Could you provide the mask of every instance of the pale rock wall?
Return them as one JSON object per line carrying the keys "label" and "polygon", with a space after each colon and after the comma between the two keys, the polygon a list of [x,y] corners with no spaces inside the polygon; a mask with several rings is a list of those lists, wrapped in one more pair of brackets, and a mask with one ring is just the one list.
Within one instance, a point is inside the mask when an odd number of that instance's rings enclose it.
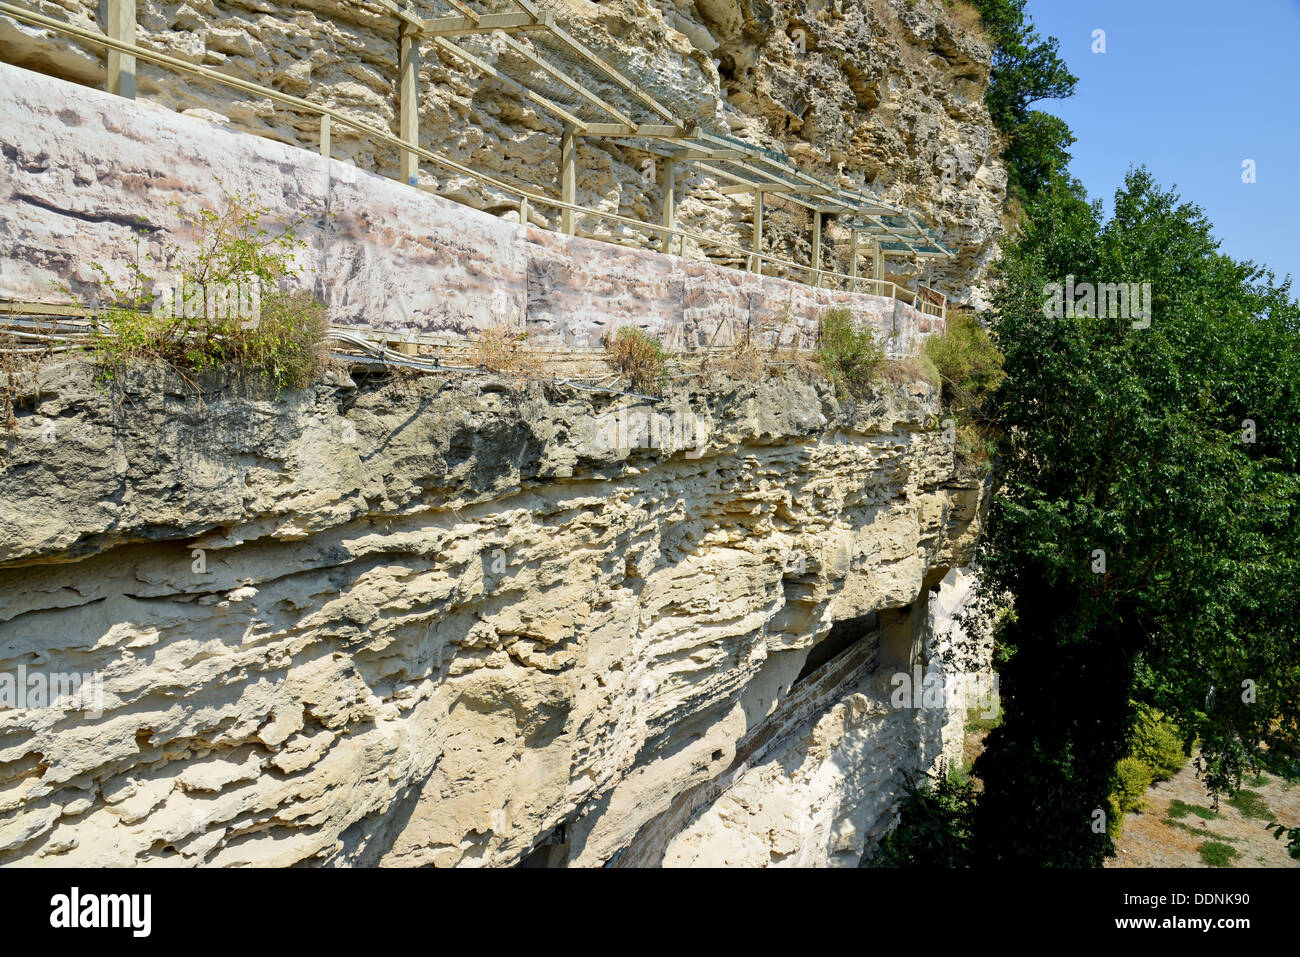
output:
{"label": "pale rock wall", "polygon": [[[947,712],[892,709],[880,686],[892,667],[919,656],[948,571],[971,560],[985,484],[957,471],[930,389],[888,387],[856,407],[801,381],[681,386],[660,410],[703,415],[709,438],[705,449],[615,449],[599,425],[614,401],[535,385],[520,393],[474,379],[355,382],[337,373],[310,392],[281,395],[207,382],[201,407],[181,382],[143,373],[112,396],[76,361],[44,368],[0,460],[0,673],[63,671],[96,675],[104,691],[92,708],[0,709],[0,863],[178,865],[856,863],[888,825],[903,779],[954,748],[960,722]],[[5,259],[4,293],[44,289],[50,277],[89,285],[89,262],[119,249],[136,215],[169,200],[210,204],[214,170],[298,213],[316,208],[315,184],[329,181],[334,212],[371,210],[339,225],[314,271],[332,308],[376,327],[458,332],[515,312],[556,335],[577,317],[593,328],[623,316],[652,327],[663,293],[597,297],[567,265],[656,280],[662,293],[682,277],[681,334],[802,294],[811,316],[840,295],[752,277],[670,257],[649,258],[512,224],[504,199],[440,177],[440,192],[486,211],[465,210],[363,171],[396,172],[396,157],[335,130],[336,154],[356,166],[313,158],[317,121],[142,67],[142,96],[195,118],[85,93],[23,127],[16,92],[47,89],[4,66],[6,210],[5,239],[38,253]],[[808,168],[868,184],[935,221],[962,256],[942,273],[957,293],[977,281],[993,249],[1005,182],[983,104],[988,48],[932,0],[788,6],[751,0],[634,1],[572,8],[657,72],[656,93],[792,153]],[[394,21],[361,3],[141,2],[141,40],[394,126]],[[559,127],[505,90],[427,55],[423,75],[424,144],[511,179],[553,180]],[[653,221],[660,199],[633,150],[584,143],[581,200]],[[103,57],[0,18],[0,59],[90,85],[103,84]],[[692,173],[679,207],[683,226],[745,240],[750,212]],[[771,248],[807,260],[807,214],[772,205]],[[877,613],[885,624],[804,675],[836,624]],[[94,26],[92,0],[33,0],[35,9]],[[928,329],[863,308],[880,329],[902,326],[907,352]],[[282,141],[244,147],[222,120]],[[136,138],[134,166],[106,148]],[[423,304],[397,316],[387,309],[397,294]],[[789,37],[794,23],[810,37],[801,56]],[[446,305],[425,323],[423,294]]]}
{"label": "pale rock wall", "polygon": [[[102,700],[0,712],[0,863],[86,865],[489,864],[719,861],[739,842],[748,863],[763,851],[709,824],[756,787],[743,769],[812,717],[815,726],[801,759],[818,782],[800,790],[773,779],[770,803],[814,798],[810,818],[768,849],[793,861],[838,863],[865,848],[885,795],[942,748],[941,728],[916,726],[917,712],[882,713],[860,695],[822,705],[908,649],[929,589],[969,559],[979,532],[984,483],[958,474],[929,386],[889,387],[854,407],[801,380],[683,385],[658,407],[665,416],[693,411],[707,421],[707,442],[694,449],[611,448],[597,415],[627,401],[533,385],[517,393],[490,381],[434,377],[354,382],[336,372],[310,391],[276,396],[253,387],[205,382],[201,405],[179,380],[142,372],[109,394],[80,359],[47,364],[25,392],[0,470],[0,673],[71,671],[99,676]],[[674,800],[741,775],[745,780],[663,855]],[[884,623],[879,644],[869,634],[797,684],[809,653],[841,622],[876,612]],[[844,764],[845,786],[815,768]],[[865,817],[846,807],[869,794]]]}
{"label": "pale rock wall", "polygon": [[[678,112],[790,154],[804,168],[847,185],[866,186],[931,223],[959,258],[933,265],[933,281],[960,300],[975,296],[996,250],[1007,186],[999,138],[983,104],[991,55],[971,7],[937,0],[617,0],[600,4],[563,0],[558,4],[571,30],[637,69],[647,90]],[[397,21],[363,0],[313,0],[290,5],[257,0],[139,0],[138,40],[157,50],[336,107],[367,121],[396,131]],[[560,120],[492,80],[426,47],[420,75],[423,146],[510,182],[557,185]],[[139,95],[175,109],[194,111],[293,145],[315,150],[320,123],[247,95],[141,64]],[[647,154],[605,141],[582,140],[578,199],[587,206],[657,222],[661,199],[658,183],[642,175]],[[105,54],[0,16],[0,60],[103,88]],[[722,197],[713,177],[689,166],[678,183],[679,223],[687,228],[744,245],[749,242],[750,199]],[[810,212],[775,199],[769,203],[768,246],[772,252],[805,264],[811,256]],[[425,169],[420,180],[455,200],[508,216],[515,201],[441,170]],[[367,170],[396,175],[395,151],[336,128],[334,154]],[[31,0],[30,7],[51,16],[101,30],[102,3],[92,0]],[[824,267],[848,271],[847,232],[832,220],[826,230]],[[890,274],[917,275],[911,263],[901,258],[889,262]],[[446,13],[441,3],[421,1],[414,8],[430,16]],[[627,228],[590,221],[586,228],[623,235]],[[491,62],[500,46],[494,39],[482,53]],[[556,210],[537,211],[555,226]],[[686,252],[696,259],[701,251],[689,242]]]}
{"label": "pale rock wall", "polygon": [[924,674],[951,689],[937,706],[907,699],[908,710],[899,711],[899,675],[908,671],[897,662],[857,676],[826,708],[806,718],[758,763],[748,768],[667,842],[664,866],[743,866],[854,867],[869,859],[883,837],[896,825],[905,786],[934,770],[940,756],[953,768],[962,764],[968,707],[987,713],[996,708],[996,686],[988,669],[989,649],[982,648],[975,660],[946,660],[965,634],[953,615],[966,611],[973,597],[974,576],[955,567],[917,608],[917,625],[923,628]]}
{"label": "pale rock wall", "polygon": [[824,310],[843,306],[879,335],[896,357],[915,353],[926,336],[941,329],[943,322],[893,298],[818,288],[718,265],[556,233],[502,219],[303,150],[223,128],[146,103],[82,89],[40,74],[0,63],[0,225],[0,298],[91,303],[105,296],[100,268],[129,289],[131,267],[139,263],[150,278],[168,287],[168,249],[193,243],[182,217],[218,205],[223,193],[254,197],[269,231],[290,225],[305,247],[295,253],[299,272],[292,282],[312,290],[326,305],[331,324],[456,338],[502,322],[526,332],[533,344],[598,347],[609,329],[633,324],[677,350],[763,340],[781,316],[781,344],[811,346]]}

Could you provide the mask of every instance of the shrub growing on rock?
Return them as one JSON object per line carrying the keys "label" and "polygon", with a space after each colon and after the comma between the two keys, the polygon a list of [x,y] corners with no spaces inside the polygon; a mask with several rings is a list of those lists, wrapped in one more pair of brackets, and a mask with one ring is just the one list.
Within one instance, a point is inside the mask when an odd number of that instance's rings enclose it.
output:
{"label": "shrub growing on rock", "polygon": [[223,211],[207,210],[179,216],[195,237],[191,245],[171,245],[167,250],[168,272],[178,288],[168,290],[146,274],[138,251],[123,280],[114,279],[103,265],[94,263],[110,301],[93,320],[90,348],[109,379],[137,362],[159,361],[182,373],[226,369],[263,374],[281,388],[300,388],[314,379],[322,369],[328,324],[324,305],[308,292],[284,290],[279,283],[298,272],[294,254],[306,245],[290,224],[275,234],[261,222],[270,210],[250,196],[226,193]]}
{"label": "shrub growing on rock", "polygon": [[627,377],[631,390],[657,396],[662,390],[669,361],[668,353],[659,342],[636,327],[624,326],[605,336],[604,343],[607,359],[612,367]]}
{"label": "shrub growing on rock", "polygon": [[875,375],[885,361],[885,352],[872,331],[856,323],[847,308],[834,308],[826,311],[820,318],[820,348],[816,357],[838,394],[859,397],[865,394]]}

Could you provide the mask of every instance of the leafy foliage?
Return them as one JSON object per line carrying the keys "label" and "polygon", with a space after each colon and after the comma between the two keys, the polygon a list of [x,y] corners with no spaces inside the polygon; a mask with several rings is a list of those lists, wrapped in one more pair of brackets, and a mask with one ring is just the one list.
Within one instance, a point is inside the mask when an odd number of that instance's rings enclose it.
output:
{"label": "leafy foliage", "polygon": [[940,760],[935,780],[909,784],[906,796],[900,807],[900,821],[895,830],[885,837],[869,865],[876,868],[963,868],[972,866],[971,850],[976,794],[973,782]]}
{"label": "leafy foliage", "polygon": [[[191,245],[170,244],[165,254],[171,272],[178,280],[188,306],[175,311],[161,298],[143,264],[152,258],[140,254],[138,237],[135,256],[124,278],[116,280],[102,264],[93,264],[108,295],[109,306],[95,318],[91,349],[110,379],[135,362],[161,361],[180,371],[200,372],[223,368],[260,372],[274,381],[278,388],[300,388],[315,378],[324,362],[323,344],[328,327],[324,306],[309,293],[281,290],[279,283],[297,272],[294,254],[306,244],[296,236],[294,223],[274,234],[262,221],[271,209],[259,204],[254,196],[226,193],[222,212],[205,208],[196,214],[178,214],[195,238]],[[236,307],[231,289],[246,290],[248,303],[256,302],[257,315],[251,320]]]}
{"label": "leafy foliage", "polygon": [[1149,768],[1153,781],[1166,781],[1184,767],[1189,759],[1176,726],[1156,710],[1145,705],[1139,705],[1134,729],[1131,755]]}
{"label": "leafy foliage", "polygon": [[1123,812],[1140,809],[1145,806],[1144,796],[1153,781],[1151,769],[1139,759],[1131,755],[1120,760],[1116,766],[1114,794],[1119,810]]}
{"label": "leafy foliage", "polygon": [[925,339],[923,354],[932,361],[941,379],[945,406],[973,418],[990,418],[992,400],[1004,376],[1001,355],[987,331],[973,313],[954,310],[949,316],[944,333]]}
{"label": "leafy foliage", "polygon": [[214,337],[189,354],[196,370],[205,366],[234,368],[259,371],[282,388],[298,389],[309,385],[320,373],[325,361],[324,346],[329,327],[326,306],[311,293],[303,290],[272,290],[262,296],[259,321],[254,328],[228,330],[219,338]]}
{"label": "leafy foliage", "polygon": [[[1056,181],[1033,203],[1021,239],[1009,245],[999,266],[992,328],[1008,374],[996,398],[1003,431],[1003,488],[993,506],[980,558],[988,603],[1014,595],[1016,614],[1003,620],[999,639],[1012,649],[1000,673],[1005,722],[991,734],[975,770],[985,784],[978,811],[977,846],[982,860],[1096,866],[1111,844],[1088,826],[1095,808],[1106,808],[1117,766],[1128,753],[1139,700],[1156,708],[1202,742],[1203,774],[1212,789],[1232,790],[1247,768],[1295,768],[1300,754],[1300,643],[1296,639],[1300,568],[1300,307],[1270,273],[1220,254],[1203,214],[1139,170],[1129,173],[1108,222],[1071,187]],[[1153,294],[1150,328],[1134,329],[1128,317],[1097,318],[1045,309],[1046,287],[1069,276],[1080,282],[1151,282]],[[1245,441],[1247,419],[1258,429]]]}
{"label": "leafy foliage", "polygon": [[1063,120],[1030,107],[1040,100],[1067,98],[1073,94],[1077,80],[1059,55],[1057,38],[1041,38],[1024,12],[1025,0],[971,0],[980,13],[984,28],[994,45],[993,64],[985,100],[993,121],[1008,138],[1003,156],[1009,174],[1009,189],[1023,198],[1033,198],[1064,172],[1069,160],[1068,148],[1075,140]]}
{"label": "leafy foliage", "polygon": [[1280,840],[1286,838],[1289,856],[1300,861],[1300,826],[1289,827],[1271,820],[1267,826],[1275,838]]}
{"label": "leafy foliage", "polygon": [[820,319],[820,348],[816,357],[838,393],[859,397],[864,395],[875,375],[885,361],[885,352],[872,331],[856,323],[848,310],[843,307],[826,310]]}
{"label": "leafy foliage", "polygon": [[994,423],[994,398],[1003,376],[1002,357],[987,331],[974,313],[955,310],[950,312],[944,332],[925,341],[922,354],[934,367],[940,378],[945,411],[953,415],[957,424],[958,453],[961,460],[988,463],[996,452],[996,427]]}

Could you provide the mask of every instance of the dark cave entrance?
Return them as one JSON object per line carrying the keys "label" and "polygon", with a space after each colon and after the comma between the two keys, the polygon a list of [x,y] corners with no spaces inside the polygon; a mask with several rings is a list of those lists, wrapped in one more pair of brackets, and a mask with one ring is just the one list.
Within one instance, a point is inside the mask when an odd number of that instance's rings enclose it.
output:
{"label": "dark cave entrance", "polygon": [[880,626],[877,612],[873,611],[865,615],[835,622],[826,638],[812,648],[801,670],[791,686],[792,689],[802,683],[806,678],[839,654],[858,642],[875,634]]}

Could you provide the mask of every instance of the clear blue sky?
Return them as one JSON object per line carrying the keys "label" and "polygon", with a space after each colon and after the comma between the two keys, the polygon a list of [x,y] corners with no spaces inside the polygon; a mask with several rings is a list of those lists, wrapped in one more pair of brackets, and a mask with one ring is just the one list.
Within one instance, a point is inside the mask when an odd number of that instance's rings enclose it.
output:
{"label": "clear blue sky", "polygon": [[[1300,0],[1029,0],[1026,7],[1040,35],[1058,37],[1061,54],[1079,80],[1072,99],[1037,103],[1035,107],[1062,116],[1076,136],[1070,170],[1084,184],[1090,199],[1102,199],[1109,216],[1113,195],[1130,165],[1146,164],[1163,188],[1176,186],[1183,199],[1203,207],[1226,254],[1270,267],[1280,279],[1288,273],[1294,278],[1292,296],[1300,296]],[[1256,162],[1256,183],[1242,183],[1242,162],[1248,158]],[[1106,53],[1092,53],[1093,30],[1105,30]]]}

